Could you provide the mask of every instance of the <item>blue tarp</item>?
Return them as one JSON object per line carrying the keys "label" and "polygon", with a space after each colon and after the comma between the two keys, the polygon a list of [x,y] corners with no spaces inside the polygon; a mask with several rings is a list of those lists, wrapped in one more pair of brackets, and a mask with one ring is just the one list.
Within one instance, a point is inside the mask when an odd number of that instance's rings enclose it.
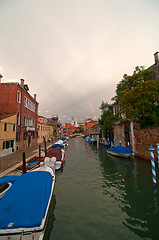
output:
{"label": "blue tarp", "polygon": [[59,144],[54,144],[54,146],[52,147],[57,148],[61,148],[61,145]]}
{"label": "blue tarp", "polygon": [[109,148],[106,150],[118,153],[129,154],[133,153],[134,152],[130,149],[126,147],[122,146],[119,146],[115,147]]}
{"label": "blue tarp", "polygon": [[17,179],[18,178],[20,177],[17,175],[9,175],[7,176],[0,177],[0,185],[4,184],[5,183],[9,182],[13,184]]}
{"label": "blue tarp", "polygon": [[92,139],[89,137],[86,138],[87,142],[88,141]]}
{"label": "blue tarp", "polygon": [[22,175],[18,178],[12,186],[6,193],[0,201],[0,229],[5,229],[18,228],[25,227],[23,228],[37,227],[41,225],[41,222],[45,214],[49,199],[51,191],[52,183],[52,177],[49,172],[39,171],[29,172]]}
{"label": "blue tarp", "polygon": [[64,137],[60,140],[64,141],[67,140],[67,139],[68,138]]}

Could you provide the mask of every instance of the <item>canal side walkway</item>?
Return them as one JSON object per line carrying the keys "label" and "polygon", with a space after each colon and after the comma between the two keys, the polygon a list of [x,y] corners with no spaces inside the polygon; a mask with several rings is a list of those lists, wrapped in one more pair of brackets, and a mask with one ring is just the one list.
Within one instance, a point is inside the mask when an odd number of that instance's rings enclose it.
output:
{"label": "canal side walkway", "polygon": [[[39,145],[37,144],[38,145],[34,146],[24,149],[20,151],[17,151],[11,154],[7,155],[3,157],[0,157],[0,177],[1,177],[7,174],[15,169],[22,164],[22,155],[24,151],[26,156],[26,161],[27,161],[35,156],[37,156],[39,153]],[[46,142],[46,145],[47,149],[51,147],[52,146],[51,142]],[[45,151],[45,146],[43,142],[41,145],[41,151]]]}

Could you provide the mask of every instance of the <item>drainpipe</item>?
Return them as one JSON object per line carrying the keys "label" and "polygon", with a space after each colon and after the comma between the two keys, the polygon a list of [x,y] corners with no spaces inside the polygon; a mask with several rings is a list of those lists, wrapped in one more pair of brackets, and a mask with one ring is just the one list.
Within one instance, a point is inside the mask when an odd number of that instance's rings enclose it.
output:
{"label": "drainpipe", "polygon": [[135,143],[134,130],[134,126],[133,128],[134,125],[132,121],[130,123],[131,134],[132,142],[132,147],[133,155],[135,155]]}

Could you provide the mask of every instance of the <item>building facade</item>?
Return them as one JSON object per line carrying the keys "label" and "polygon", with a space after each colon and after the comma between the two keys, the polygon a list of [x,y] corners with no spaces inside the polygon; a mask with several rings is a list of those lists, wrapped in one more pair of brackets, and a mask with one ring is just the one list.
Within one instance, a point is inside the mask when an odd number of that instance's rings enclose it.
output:
{"label": "building facade", "polygon": [[74,134],[76,129],[75,126],[72,125],[72,123],[65,123],[64,132],[66,135],[66,136],[70,136],[70,134]]}
{"label": "building facade", "polygon": [[0,113],[7,114],[5,113],[10,114],[14,112],[16,113],[16,150],[21,150],[31,146],[37,144],[38,132],[37,124],[38,118],[38,103],[36,100],[36,95],[35,93],[33,98],[29,93],[29,88],[27,84],[24,84],[24,80],[22,78],[20,83],[16,82],[14,82],[2,83],[1,78],[2,80],[2,75],[0,75]]}
{"label": "building facade", "polygon": [[43,143],[45,137],[46,142],[49,138],[49,126],[48,119],[46,117],[39,115],[38,118],[38,141],[39,145],[41,143]]}
{"label": "building facade", "polygon": [[85,135],[89,135],[89,129],[93,127],[94,125],[98,125],[100,123],[98,121],[94,120],[91,118],[87,119],[84,119],[84,131]]}
{"label": "building facade", "polygon": [[152,79],[158,80],[159,82],[159,52],[156,52],[154,55],[154,64],[153,65],[148,68],[150,68],[154,70],[154,76],[153,74]]}
{"label": "building facade", "polygon": [[16,145],[16,114],[0,114],[0,157],[10,154],[15,151]]}

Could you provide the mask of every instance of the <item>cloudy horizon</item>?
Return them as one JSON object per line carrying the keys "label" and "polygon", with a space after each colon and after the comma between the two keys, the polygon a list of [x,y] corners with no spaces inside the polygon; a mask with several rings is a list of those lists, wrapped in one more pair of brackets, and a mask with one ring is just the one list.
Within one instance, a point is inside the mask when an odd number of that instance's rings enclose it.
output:
{"label": "cloudy horizon", "polygon": [[132,1],[122,0],[117,1],[113,0],[45,0],[16,0],[12,1],[8,0],[0,0],[0,27],[1,31],[0,46],[0,72],[3,76],[2,82],[19,81],[22,77],[29,86],[29,92],[32,96],[36,92],[39,105],[39,114],[48,117],[58,115],[62,123],[71,121],[72,117],[77,118],[79,122],[88,116],[98,120],[100,113],[99,108],[103,100],[111,103],[111,99],[115,94],[116,86],[122,78],[125,73],[131,75],[136,66],[143,66],[148,67],[155,63],[153,54],[159,50],[159,35],[157,22],[159,18],[158,14],[159,4],[158,0],[136,0]]}

